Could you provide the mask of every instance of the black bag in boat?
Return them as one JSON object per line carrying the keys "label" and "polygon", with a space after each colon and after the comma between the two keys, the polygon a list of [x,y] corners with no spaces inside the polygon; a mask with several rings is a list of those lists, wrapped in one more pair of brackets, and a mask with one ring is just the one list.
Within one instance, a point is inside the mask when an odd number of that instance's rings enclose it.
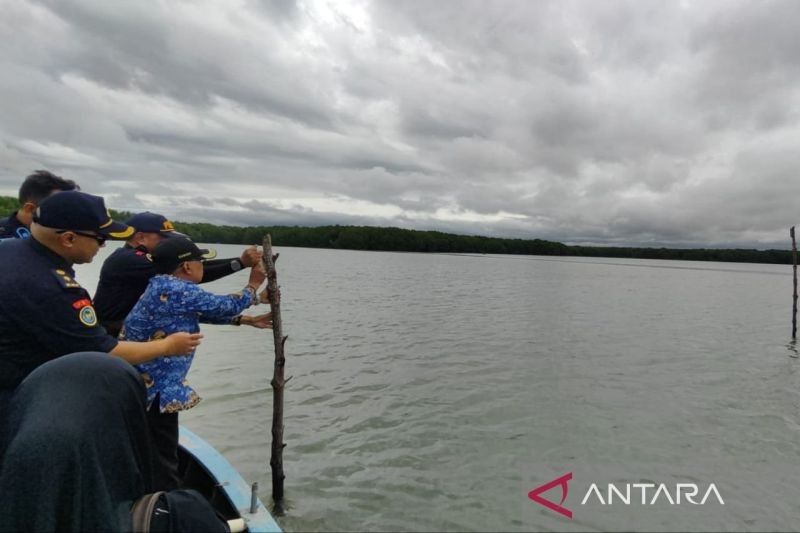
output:
{"label": "black bag in boat", "polygon": [[200,531],[214,533],[226,533],[230,531],[225,520],[218,516],[201,494],[193,490],[175,490],[168,492],[158,492],[146,495],[137,500],[134,504],[131,511],[132,523],[132,530],[137,533],[172,533],[195,532]]}

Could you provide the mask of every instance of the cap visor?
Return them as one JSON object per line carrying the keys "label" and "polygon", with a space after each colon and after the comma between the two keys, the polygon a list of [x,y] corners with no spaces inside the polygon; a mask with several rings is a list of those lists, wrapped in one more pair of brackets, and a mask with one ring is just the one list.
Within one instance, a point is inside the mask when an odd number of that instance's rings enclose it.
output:
{"label": "cap visor", "polygon": [[200,251],[202,255],[202,259],[203,261],[207,260],[211,260],[217,257],[217,253],[216,250],[212,249],[201,249]]}
{"label": "cap visor", "polygon": [[100,233],[111,239],[118,240],[123,240],[127,239],[133,235],[136,230],[132,227],[119,222],[112,222],[111,224],[99,230]]}
{"label": "cap visor", "polygon": [[187,235],[179,232],[175,230],[160,230],[158,233],[165,238],[176,238],[180,237],[189,239],[190,237]]}

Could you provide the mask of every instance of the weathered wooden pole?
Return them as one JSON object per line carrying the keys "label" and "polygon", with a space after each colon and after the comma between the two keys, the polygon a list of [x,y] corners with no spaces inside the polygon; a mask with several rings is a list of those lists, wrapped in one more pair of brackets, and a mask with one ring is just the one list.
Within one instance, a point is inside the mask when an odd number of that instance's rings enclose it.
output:
{"label": "weathered wooden pole", "polygon": [[795,236],[795,226],[790,227],[790,235],[792,239],[793,276],[793,300],[792,323],[792,339],[796,339],[797,323],[797,302],[798,298],[797,285],[797,250]]}
{"label": "weathered wooden pole", "polygon": [[275,355],[274,362],[274,373],[271,383],[273,390],[273,409],[271,457],[270,462],[272,475],[273,500],[278,512],[282,512],[284,491],[284,476],[282,452],[285,445],[283,438],[283,392],[285,383],[284,374],[285,359],[284,352],[284,345],[289,336],[283,336],[280,309],[280,295],[278,290],[277,275],[275,264],[278,258],[278,254],[273,256],[272,250],[271,235],[267,234],[263,241],[263,261],[267,275],[268,296],[272,314]]}
{"label": "weathered wooden pole", "polygon": [[792,324],[792,338],[795,339],[796,337],[797,323],[796,319],[798,294],[797,289],[797,251],[795,235],[795,226],[790,227],[790,235],[792,239],[793,276],[793,301]]}

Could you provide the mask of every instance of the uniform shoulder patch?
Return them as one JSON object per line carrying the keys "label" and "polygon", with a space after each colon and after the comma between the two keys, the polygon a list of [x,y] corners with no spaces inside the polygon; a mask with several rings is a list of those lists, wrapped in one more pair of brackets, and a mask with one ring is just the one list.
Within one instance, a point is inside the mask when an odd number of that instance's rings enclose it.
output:
{"label": "uniform shoulder patch", "polygon": [[75,289],[82,289],[81,285],[76,281],[65,271],[61,269],[53,269],[51,271],[57,280],[60,286],[64,289],[70,290]]}
{"label": "uniform shoulder patch", "polygon": [[140,250],[136,250],[135,253],[136,256],[145,258],[147,261],[152,262],[152,258],[151,254],[145,251]]}
{"label": "uniform shoulder patch", "polygon": [[78,315],[80,322],[84,325],[88,327],[94,327],[98,324],[96,313],[92,305],[90,304],[83,307],[79,310]]}
{"label": "uniform shoulder patch", "polygon": [[73,302],[72,307],[77,310],[79,310],[83,308],[84,307],[92,305],[92,303],[90,299],[86,298],[83,298]]}

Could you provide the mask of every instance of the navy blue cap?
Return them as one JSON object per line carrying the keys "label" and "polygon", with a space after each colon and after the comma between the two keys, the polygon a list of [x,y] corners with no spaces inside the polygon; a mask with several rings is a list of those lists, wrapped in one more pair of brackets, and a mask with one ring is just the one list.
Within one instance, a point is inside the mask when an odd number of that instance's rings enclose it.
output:
{"label": "navy blue cap", "polygon": [[184,236],[178,236],[160,242],[154,249],[151,254],[151,259],[157,271],[161,273],[172,273],[182,263],[186,261],[203,261],[214,258],[217,254],[215,250],[209,249],[201,249],[193,242]]}
{"label": "navy blue cap", "polygon": [[166,237],[183,235],[176,231],[171,221],[162,215],[150,212],[142,212],[134,215],[125,223],[133,227],[136,232],[154,233],[158,233]]}
{"label": "navy blue cap", "polygon": [[79,231],[89,231],[98,233],[112,239],[128,239],[134,232],[132,228],[122,223],[113,221],[105,205],[103,198],[79,191],[78,190],[57,192],[42,201],[35,213],[33,221],[48,228]]}

